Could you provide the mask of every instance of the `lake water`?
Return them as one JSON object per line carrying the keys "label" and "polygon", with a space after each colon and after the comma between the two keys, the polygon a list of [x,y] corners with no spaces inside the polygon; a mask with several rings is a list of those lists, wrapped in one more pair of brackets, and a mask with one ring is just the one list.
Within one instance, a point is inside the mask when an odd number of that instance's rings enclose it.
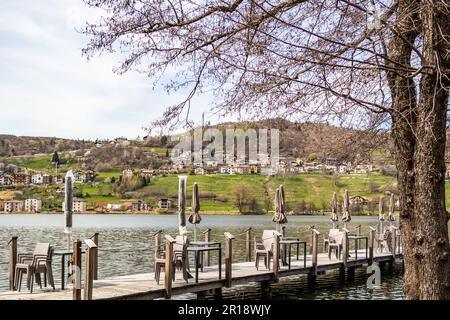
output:
{"label": "lake water", "polygon": [[[96,232],[100,232],[99,265],[99,278],[139,273],[153,272],[153,233],[160,229],[174,237],[177,233],[177,217],[173,215],[112,215],[79,215],[73,217],[73,238],[86,239]],[[286,278],[271,286],[270,292],[264,291],[254,284],[224,290],[224,297],[232,299],[258,299],[262,298],[283,299],[402,299],[402,264],[394,264],[392,268],[386,267],[382,270],[381,278],[382,282],[381,287],[372,291],[368,290],[366,286],[367,276],[365,268],[357,268],[353,281],[340,282],[338,272],[331,272],[317,277],[317,282],[315,288],[308,288],[306,275]],[[18,236],[19,252],[31,252],[37,242],[49,242],[58,250],[67,249],[67,238],[63,231],[64,219],[63,214],[31,215],[11,215],[1,214],[0,219],[0,291],[6,290],[8,283],[7,267],[8,255],[7,243],[12,236]],[[243,261],[245,254],[245,236],[242,231],[251,226],[256,236],[260,237],[263,229],[275,229],[270,216],[235,216],[209,215],[204,217],[197,230],[198,238],[202,237],[201,232],[208,228],[212,228],[211,239],[224,242],[223,232],[229,231],[236,236],[233,261]],[[308,227],[314,224],[321,232],[330,228],[329,218],[324,216],[289,216],[286,230],[287,236],[295,236],[309,241]],[[362,233],[366,233],[369,227],[377,224],[376,217],[354,217],[348,227],[351,231],[357,225],[362,225]],[[54,266],[54,274],[58,286],[60,277],[60,264],[59,257],[55,257]],[[184,295],[179,299],[193,299],[196,295]],[[212,263],[217,262],[217,257],[212,256]],[[193,231],[193,227],[189,225],[189,230]]]}

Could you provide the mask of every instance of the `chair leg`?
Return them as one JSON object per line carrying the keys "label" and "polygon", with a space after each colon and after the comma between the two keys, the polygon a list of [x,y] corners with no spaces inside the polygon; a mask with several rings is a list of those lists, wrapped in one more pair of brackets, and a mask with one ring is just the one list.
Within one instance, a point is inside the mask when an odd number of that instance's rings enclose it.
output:
{"label": "chair leg", "polygon": [[35,280],[36,282],[40,287],[41,290],[42,288],[41,274],[39,273],[35,273]]}
{"label": "chair leg", "polygon": [[20,270],[16,267],[15,272],[14,285],[14,287],[17,291],[18,287],[18,282]]}
{"label": "chair leg", "polygon": [[21,291],[21,287],[23,276],[23,272],[24,271],[20,270],[18,272],[18,281],[17,288],[19,292]]}
{"label": "chair leg", "polygon": [[46,279],[48,279],[48,283],[50,284],[53,289],[54,291],[55,289],[55,287],[53,275],[53,271],[50,263],[47,267]]}
{"label": "chair leg", "polygon": [[30,286],[29,290],[30,288],[30,293],[33,293],[34,277],[32,273],[34,273],[30,271],[30,276],[31,274],[30,279]]}
{"label": "chair leg", "polygon": [[158,285],[159,285],[160,279],[160,270],[161,266],[158,264],[156,264],[155,269],[155,279]]}
{"label": "chair leg", "polygon": [[266,269],[267,267],[269,271],[270,269],[270,267],[271,257],[269,253],[267,255],[267,262]]}
{"label": "chair leg", "polygon": [[258,271],[259,269],[259,257],[256,253],[255,266]]}
{"label": "chair leg", "polygon": [[45,272],[43,273],[44,279],[44,286],[46,289],[47,285],[47,272]]}

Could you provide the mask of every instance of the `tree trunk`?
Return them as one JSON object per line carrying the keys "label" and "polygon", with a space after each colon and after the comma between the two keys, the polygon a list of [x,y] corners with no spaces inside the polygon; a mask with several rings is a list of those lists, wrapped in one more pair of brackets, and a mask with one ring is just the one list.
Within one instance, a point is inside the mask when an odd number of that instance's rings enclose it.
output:
{"label": "tree trunk", "polygon": [[[399,1],[399,20],[398,27],[402,36],[394,36],[389,47],[389,59],[406,67],[411,65],[412,44],[420,33],[423,38],[422,65],[432,66],[426,74],[422,75],[420,85],[420,95],[417,102],[415,84],[410,74],[388,73],[388,79],[393,99],[392,109],[393,137],[396,149],[395,159],[398,171],[398,185],[400,201],[400,226],[405,266],[404,291],[407,299],[450,299],[450,270],[449,257],[448,220],[445,203],[445,166],[446,120],[449,80],[442,78],[442,70],[450,74],[449,58],[445,56],[446,43],[440,40],[440,34],[436,32],[438,28],[448,24],[448,14],[440,14],[432,3],[419,5],[416,1]],[[449,34],[448,29],[443,34]]]}

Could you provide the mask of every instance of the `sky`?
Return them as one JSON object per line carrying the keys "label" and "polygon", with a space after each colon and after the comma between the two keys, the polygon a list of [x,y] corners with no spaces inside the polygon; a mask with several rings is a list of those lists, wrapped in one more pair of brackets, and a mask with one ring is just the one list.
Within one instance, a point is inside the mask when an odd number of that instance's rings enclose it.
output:
{"label": "sky", "polygon": [[[0,134],[7,134],[33,136],[49,136],[79,139],[103,139],[119,137],[126,137],[132,139],[147,135],[143,128],[149,126],[152,120],[159,118],[166,107],[183,100],[186,92],[179,92],[168,95],[161,86],[153,91],[152,80],[145,75],[133,72],[118,76],[112,72],[113,67],[118,65],[120,56],[113,54],[104,54],[89,61],[81,55],[81,50],[90,39],[74,30],[84,24],[86,20],[93,21],[99,16],[100,12],[87,8],[81,0],[21,0],[19,1],[1,1],[0,10]],[[191,115],[194,121],[200,121],[202,112],[208,111],[212,98],[206,95],[195,98]],[[206,118],[213,123],[216,121],[207,114]]]}

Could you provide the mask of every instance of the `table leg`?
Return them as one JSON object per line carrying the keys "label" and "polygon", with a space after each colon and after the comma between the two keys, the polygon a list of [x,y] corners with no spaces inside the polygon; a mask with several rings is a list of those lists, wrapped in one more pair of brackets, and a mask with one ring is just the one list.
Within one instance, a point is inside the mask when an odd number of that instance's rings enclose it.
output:
{"label": "table leg", "polygon": [[195,279],[196,283],[198,283],[198,279],[199,267],[199,253],[197,250],[195,253]]}
{"label": "table leg", "polygon": [[288,245],[289,255],[289,270],[291,270],[291,244]]}
{"label": "table leg", "polygon": [[357,260],[358,247],[357,242],[358,244],[358,239],[355,239],[355,260]]}
{"label": "table leg", "polygon": [[298,242],[297,244],[297,262],[299,259],[299,248],[300,244]]}
{"label": "table leg", "polygon": [[219,245],[219,258],[218,256],[219,262],[219,280],[223,279],[222,278],[222,252],[221,245]]}
{"label": "table leg", "polygon": [[366,250],[365,249],[366,253],[366,260],[368,257],[368,239],[366,236],[365,240],[365,244]]}
{"label": "table leg", "polygon": [[306,242],[304,242],[304,268],[306,268],[306,249],[307,245],[306,247]]}
{"label": "table leg", "polygon": [[65,288],[65,257],[63,254],[61,257],[61,290],[64,290]]}

